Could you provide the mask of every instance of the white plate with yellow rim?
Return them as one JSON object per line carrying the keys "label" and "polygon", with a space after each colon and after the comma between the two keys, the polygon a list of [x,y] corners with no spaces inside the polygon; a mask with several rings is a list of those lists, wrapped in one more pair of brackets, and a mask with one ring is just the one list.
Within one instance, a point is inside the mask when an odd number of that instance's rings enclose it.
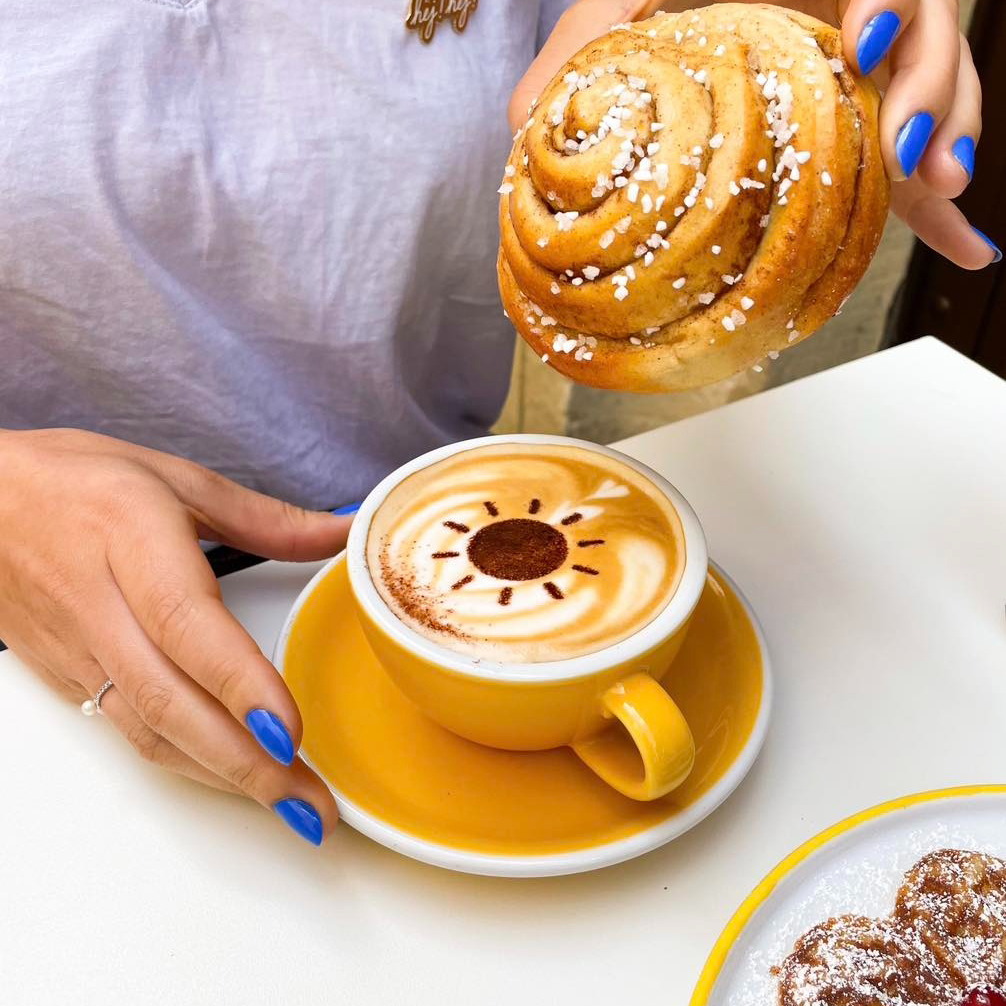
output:
{"label": "white plate with yellow rim", "polygon": [[877,917],[889,915],[906,871],[926,854],[944,848],[966,849],[1006,858],[1006,785],[985,785],[923,793],[901,798],[861,812],[819,834],[789,855],[750,894],[727,925],[706,962],[689,1006],[777,1006],[779,989],[770,969],[784,961],[801,935],[819,923],[845,913]]}

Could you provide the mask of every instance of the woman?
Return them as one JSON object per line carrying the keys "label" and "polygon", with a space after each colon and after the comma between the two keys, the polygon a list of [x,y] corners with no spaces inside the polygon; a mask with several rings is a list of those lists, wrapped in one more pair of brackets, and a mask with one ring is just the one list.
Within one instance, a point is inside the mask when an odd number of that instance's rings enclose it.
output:
{"label": "woman", "polygon": [[[317,560],[342,548],[350,518],[323,511],[360,497],[386,471],[437,444],[486,431],[505,394],[513,345],[495,291],[495,191],[510,140],[502,103],[512,91],[510,128],[563,60],[610,25],[653,13],[653,0],[581,0],[564,13],[524,77],[520,78],[563,4],[525,0],[355,0],[334,3],[134,0],[66,7],[60,0],[7,0],[0,46],[6,71],[0,95],[7,215],[0,236],[0,444],[4,481],[0,505],[0,636],[53,687],[79,701],[103,688],[101,710],[144,757],[213,786],[244,792],[276,811],[299,834],[318,845],[335,825],[337,811],[325,785],[295,757],[302,725],[289,691],[251,639],[226,610],[197,541],[206,537],[278,559]],[[980,88],[966,44],[957,33],[957,0],[845,0],[808,0],[790,5],[827,19],[840,13],[848,58],[864,72],[892,72],[880,123],[896,209],[926,242],[966,268],[983,268],[1000,254],[949,202],[969,184],[980,127]]]}

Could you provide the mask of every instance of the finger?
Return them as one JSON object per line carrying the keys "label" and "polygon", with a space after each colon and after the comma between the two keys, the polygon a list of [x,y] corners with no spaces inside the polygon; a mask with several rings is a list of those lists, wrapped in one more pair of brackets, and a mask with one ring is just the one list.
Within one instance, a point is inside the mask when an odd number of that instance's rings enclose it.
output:
{"label": "finger", "polygon": [[151,507],[151,515],[138,531],[135,525],[122,526],[112,538],[107,549],[111,573],[136,619],[152,642],[178,667],[217,700],[243,725],[272,757],[285,766],[290,764],[300,746],[302,727],[299,711],[285,683],[246,631],[223,604],[218,583],[197,543],[196,534],[181,508]]}
{"label": "finger", "polygon": [[136,713],[120,695],[116,695],[114,687],[102,698],[102,712],[139,756],[150,763],[214,789],[241,795],[240,789],[190,757],[144,723]]}
{"label": "finger", "polygon": [[303,837],[318,845],[334,827],[339,816],[333,799],[326,785],[299,760],[287,768],[265,753],[231,715],[157,649],[133,616],[124,598],[111,590],[94,599],[93,609],[102,631],[92,632],[89,641],[95,657],[124,699],[155,734],[161,736],[212,773],[276,812]]}
{"label": "finger", "polygon": [[145,460],[171,487],[192,512],[200,528],[200,536],[269,558],[292,561],[309,561],[331,557],[344,547],[352,519],[352,515],[334,515],[326,511],[310,511],[246,488],[209,469],[181,458],[149,451]]}
{"label": "finger", "polygon": [[892,187],[892,208],[929,247],[961,267],[970,270],[981,269],[1002,259],[1002,254],[994,242],[967,222],[962,212],[951,202],[933,194],[918,176]]}
{"label": "finger", "polygon": [[963,192],[973,177],[976,145],[981,133],[982,86],[967,41],[962,35],[960,39],[961,53],[954,99],[950,111],[936,132],[919,167],[919,175],[935,193],[946,198],[955,198]]}
{"label": "finger", "polygon": [[[186,754],[144,722],[115,687],[105,692],[100,703],[101,712],[144,760],[212,788],[233,793],[241,793],[240,789]],[[98,675],[102,679],[89,694],[93,696],[107,678],[103,671]]]}
{"label": "finger", "polygon": [[917,14],[892,49],[890,61],[891,79],[881,106],[880,135],[885,164],[893,180],[901,180],[913,174],[925,153],[935,129],[947,115],[953,103],[961,51],[956,12],[956,0],[920,0]]}
{"label": "finger", "polygon": [[509,107],[509,119],[514,132],[529,116],[529,106],[552,79],[562,65],[589,42],[610,30],[613,25],[632,21],[652,15],[660,6],[660,0],[580,0],[564,12],[538,55],[514,90]]}
{"label": "finger", "polygon": [[873,73],[888,56],[894,43],[911,23],[919,7],[919,0],[847,0],[840,4],[843,46],[847,61],[864,76]]}
{"label": "finger", "polygon": [[[100,709],[144,759],[215,788],[237,793],[237,789],[185,755],[147,727],[113,688],[105,693],[100,702]],[[16,651],[18,657],[58,693],[76,704],[94,696],[108,677],[93,659],[71,653],[68,649],[51,650],[44,658],[35,652],[20,648]]]}
{"label": "finger", "polygon": [[325,511],[310,511],[248,489],[211,470],[180,457],[103,436],[87,434],[89,450],[128,458],[167,482],[192,513],[200,529],[200,536],[269,558],[292,561],[309,561],[331,557],[344,547],[353,515],[335,515]]}

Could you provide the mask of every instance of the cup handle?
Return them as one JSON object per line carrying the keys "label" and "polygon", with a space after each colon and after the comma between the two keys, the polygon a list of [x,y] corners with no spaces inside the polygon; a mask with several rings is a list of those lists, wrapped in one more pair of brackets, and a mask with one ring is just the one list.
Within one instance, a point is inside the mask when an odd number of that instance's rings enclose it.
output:
{"label": "cup handle", "polygon": [[598,735],[573,745],[573,749],[582,761],[609,785],[626,796],[639,801],[650,801],[664,796],[682,783],[691,772],[695,759],[695,745],[690,729],[680,710],[661,685],[646,673],[637,673],[612,686],[601,698],[606,714],[617,718],[628,733],[632,743],[628,742],[622,731],[608,729]]}

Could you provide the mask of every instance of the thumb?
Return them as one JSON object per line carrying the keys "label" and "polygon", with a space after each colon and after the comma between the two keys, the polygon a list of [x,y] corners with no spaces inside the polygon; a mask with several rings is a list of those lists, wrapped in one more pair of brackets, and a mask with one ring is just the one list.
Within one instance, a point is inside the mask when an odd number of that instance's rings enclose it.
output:
{"label": "thumb", "polygon": [[170,486],[195,519],[201,537],[269,558],[290,561],[309,561],[326,558],[338,553],[345,545],[353,515],[338,515],[308,510],[246,488],[209,469],[180,458],[159,454],[154,462],[157,472]]}
{"label": "thumb", "polygon": [[579,0],[563,13],[542,49],[514,90],[509,107],[509,121],[514,132],[526,120],[528,107],[552,79],[563,64],[592,40],[609,31],[614,24],[629,22],[652,15],[660,6],[660,0]]}

